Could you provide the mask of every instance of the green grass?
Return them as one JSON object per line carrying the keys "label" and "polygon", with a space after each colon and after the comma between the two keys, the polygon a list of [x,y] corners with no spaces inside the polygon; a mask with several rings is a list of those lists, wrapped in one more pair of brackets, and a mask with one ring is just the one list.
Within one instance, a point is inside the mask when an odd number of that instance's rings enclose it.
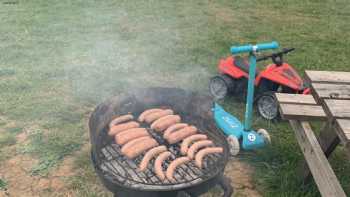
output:
{"label": "green grass", "polygon": [[[191,90],[206,91],[209,78],[216,73],[216,65],[219,59],[229,55],[229,47],[234,44],[250,43],[276,40],[284,47],[296,47],[296,51],[288,56],[288,61],[302,73],[306,69],[350,71],[348,66],[350,46],[350,5],[347,0],[340,0],[335,3],[329,0],[309,0],[305,1],[285,0],[261,0],[243,1],[221,0],[166,1],[154,0],[127,1],[117,0],[96,1],[90,0],[48,2],[43,0],[30,1],[18,0],[18,4],[4,4],[0,1],[0,80],[0,115],[14,121],[21,127],[32,127],[40,129],[29,134],[29,144],[18,145],[21,153],[31,155],[39,160],[39,164],[32,169],[33,174],[45,175],[62,161],[64,157],[79,149],[86,141],[88,115],[95,105],[113,95],[139,87],[158,86],[174,86]],[[264,196],[318,196],[314,184],[304,187],[300,186],[296,168],[302,156],[289,125],[285,122],[274,124],[259,119],[254,122],[254,126],[267,128],[271,132],[273,144],[266,149],[259,151],[252,156],[244,154],[240,156],[256,167],[256,181],[259,189]],[[71,181],[73,189],[82,196],[108,195],[99,190],[93,191],[98,185],[86,153],[81,154],[76,164],[86,171],[84,176],[76,177]],[[331,158],[331,162],[346,192],[350,194],[349,168],[343,152],[340,148]],[[5,147],[17,143],[15,137],[21,130],[14,128],[0,132],[0,147]],[[224,106],[237,116],[242,117],[244,104],[234,102],[228,98]],[[3,148],[0,158],[7,158],[9,154]],[[2,129],[5,124],[1,119],[0,125]]]}
{"label": "green grass", "polygon": [[6,189],[7,183],[4,181],[6,180],[0,179],[0,190],[2,190]]}
{"label": "green grass", "polygon": [[111,193],[107,192],[104,188],[100,186],[98,178],[97,178],[90,159],[90,151],[82,151],[75,160],[75,169],[73,170],[77,171],[77,175],[68,180],[69,186],[71,190],[75,191],[77,196],[96,197],[107,197],[112,196]]}
{"label": "green grass", "polygon": [[[19,149],[21,153],[29,153],[34,155],[38,157],[39,163],[32,168],[31,172],[33,175],[37,175],[46,176],[51,168],[56,166],[63,158],[79,148],[84,141],[81,137],[81,133],[80,135],[79,132],[65,133],[62,131],[55,131],[47,133],[47,134],[41,131],[37,131],[29,136],[31,143],[24,145]],[[74,131],[72,127],[72,131]]]}
{"label": "green grass", "polygon": [[8,128],[5,128],[5,131],[2,131],[0,134],[0,148],[7,146],[10,146],[15,144],[16,142],[16,135],[22,131],[22,128],[18,127],[12,127]]}

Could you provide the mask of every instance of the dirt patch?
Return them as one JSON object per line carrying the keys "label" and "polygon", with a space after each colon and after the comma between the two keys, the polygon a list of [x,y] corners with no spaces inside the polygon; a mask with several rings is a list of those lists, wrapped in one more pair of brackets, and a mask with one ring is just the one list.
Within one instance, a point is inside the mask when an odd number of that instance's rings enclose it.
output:
{"label": "dirt patch", "polygon": [[17,143],[22,143],[27,139],[28,135],[28,133],[24,131],[25,132],[22,132],[16,136],[16,139]]}
{"label": "dirt patch", "polygon": [[225,174],[225,175],[231,179],[231,184],[234,188],[236,196],[257,197],[261,197],[262,195],[257,191],[252,178],[252,173],[253,175],[254,170],[250,165],[237,159],[232,159],[234,160],[229,161],[226,167]]}
{"label": "dirt patch", "polygon": [[1,177],[7,182],[7,196],[26,196],[30,197],[33,196],[33,187],[34,183],[38,182],[38,178],[30,176],[31,167],[37,163],[37,161],[30,157],[25,155],[17,155],[2,163],[0,170]]}
{"label": "dirt patch", "polygon": [[68,194],[65,196],[70,196],[70,191],[65,190],[66,186],[65,179],[75,174],[73,169],[74,159],[74,155],[65,158],[61,164],[57,169],[53,169],[51,173],[47,177],[35,176],[31,175],[31,168],[39,162],[28,155],[19,154],[14,156],[8,160],[2,163],[0,169],[0,177],[5,180],[7,184],[6,191],[0,191],[0,197],[20,197],[24,196],[28,197],[41,196],[53,196],[56,192]]}

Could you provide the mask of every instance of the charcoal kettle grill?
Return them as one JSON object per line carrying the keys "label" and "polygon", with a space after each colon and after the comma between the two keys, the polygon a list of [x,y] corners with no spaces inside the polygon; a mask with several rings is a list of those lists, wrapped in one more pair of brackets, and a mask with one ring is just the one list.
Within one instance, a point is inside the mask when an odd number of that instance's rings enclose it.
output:
{"label": "charcoal kettle grill", "polygon": [[[167,197],[186,196],[193,197],[198,196],[206,192],[211,188],[219,184],[223,190],[223,197],[229,197],[234,192],[228,179],[223,174],[229,156],[227,143],[225,137],[216,127],[212,115],[212,108],[213,102],[210,96],[200,94],[176,88],[164,88],[158,87],[154,88],[139,89],[113,97],[97,106],[90,118],[89,124],[91,144],[91,155],[94,168],[105,187],[119,197]],[[203,162],[204,168],[200,169],[192,162],[180,166],[174,175],[175,182],[161,181],[155,174],[152,168],[154,160],[152,160],[148,168],[145,172],[138,172],[137,168],[142,158],[142,155],[132,160],[128,159],[120,153],[120,146],[114,143],[113,138],[107,135],[108,125],[113,116],[131,113],[136,117],[146,109],[155,107],[171,108],[182,117],[183,122],[195,125],[199,130],[207,135],[216,145],[224,148],[223,154],[213,154],[206,157]],[[148,132],[161,144],[166,145],[173,154],[171,159],[165,161],[164,170],[175,157],[180,157],[179,144],[170,145],[157,133],[148,128]],[[148,125],[142,125],[144,128]]]}

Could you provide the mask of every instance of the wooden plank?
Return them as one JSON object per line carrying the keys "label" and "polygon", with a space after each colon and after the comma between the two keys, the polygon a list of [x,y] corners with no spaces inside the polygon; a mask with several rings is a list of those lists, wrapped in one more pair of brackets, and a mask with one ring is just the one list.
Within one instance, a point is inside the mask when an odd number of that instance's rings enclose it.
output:
{"label": "wooden plank", "polygon": [[333,118],[348,119],[350,119],[350,100],[338,100],[330,99],[326,99],[324,100],[325,106],[325,110],[327,114]]}
{"label": "wooden plank", "polygon": [[309,82],[313,83],[317,82],[326,83],[339,83],[350,84],[350,72],[346,72],[330,71],[318,71],[306,70],[305,73],[306,79],[310,81]]}
{"label": "wooden plank", "polygon": [[332,196],[337,197],[345,197],[346,195],[341,186],[333,170],[330,165],[319,144],[313,132],[309,123],[300,121],[290,120],[290,123],[293,128],[298,142],[307,163],[320,192],[322,196],[328,197]]}
{"label": "wooden plank", "polygon": [[304,105],[286,104],[280,103],[280,112],[283,119],[288,120],[315,120],[326,119],[326,115],[321,105]]}
{"label": "wooden plank", "polygon": [[343,142],[348,143],[350,140],[350,120],[346,119],[337,119],[336,118],[335,125],[341,133],[342,134]]}
{"label": "wooden plank", "polygon": [[319,101],[319,99],[322,99],[330,98],[333,99],[350,99],[350,84],[334,84],[316,83],[312,83],[311,86],[312,86],[312,90]]}
{"label": "wooden plank", "polygon": [[306,104],[315,105],[317,104],[315,100],[312,95],[295,94],[279,93],[275,93],[276,98],[279,103],[299,104],[303,104],[308,105]]}

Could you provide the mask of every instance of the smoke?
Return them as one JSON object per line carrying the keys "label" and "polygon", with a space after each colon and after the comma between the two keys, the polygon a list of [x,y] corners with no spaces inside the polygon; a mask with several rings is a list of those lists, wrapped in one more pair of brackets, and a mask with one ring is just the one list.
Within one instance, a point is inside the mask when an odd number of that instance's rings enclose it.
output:
{"label": "smoke", "polygon": [[[83,28],[83,33],[73,39],[70,45],[66,47],[65,56],[68,62],[65,66],[65,71],[70,82],[74,93],[80,98],[98,102],[118,93],[135,88],[155,86],[178,87],[186,89],[199,90],[206,89],[209,77],[208,65],[199,64],[197,52],[195,59],[192,52],[203,46],[202,42],[209,39],[209,34],[202,30],[206,28],[208,19],[192,5],[187,6],[185,1],[175,5],[174,9],[181,10],[183,14],[169,7],[169,2],[146,3],[142,1],[137,3],[126,2],[110,9],[105,5],[87,9],[80,17],[85,23],[78,27],[79,31]],[[186,16],[190,12],[192,16]]]}

